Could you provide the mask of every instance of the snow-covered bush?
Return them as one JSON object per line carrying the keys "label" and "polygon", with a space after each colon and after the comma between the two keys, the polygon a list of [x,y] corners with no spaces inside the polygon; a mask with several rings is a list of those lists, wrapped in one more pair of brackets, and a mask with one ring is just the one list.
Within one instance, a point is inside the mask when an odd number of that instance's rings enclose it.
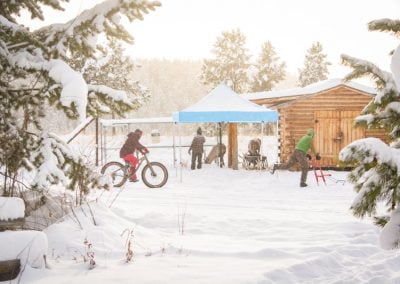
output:
{"label": "snow-covered bush", "polygon": [[32,170],[36,175],[31,186],[38,189],[42,189],[52,184],[63,182],[70,190],[79,185],[84,191],[94,187],[106,187],[79,156],[75,155],[66,144],[55,136],[43,130],[41,119],[47,111],[46,107],[50,105],[59,108],[71,119],[84,119],[87,113],[94,114],[109,112],[121,113],[138,107],[136,99],[128,96],[125,92],[112,89],[102,85],[87,84],[83,76],[65,62],[79,55],[85,58],[95,58],[98,53],[104,50],[97,38],[103,34],[107,40],[113,39],[133,43],[133,38],[120,22],[123,15],[130,21],[143,19],[143,15],[161,4],[157,1],[137,0],[106,0],[83,12],[75,18],[64,24],[52,24],[33,32],[18,23],[17,18],[22,9],[27,9],[33,18],[43,19],[42,4],[58,10],[63,10],[61,4],[66,0],[21,0],[21,1],[0,1],[0,145],[1,143],[0,168],[5,181],[0,184],[7,186],[4,190],[6,195],[12,195],[18,175],[22,169]]}
{"label": "snow-covered bush", "polygon": [[[356,141],[346,146],[340,153],[340,160],[357,165],[348,178],[354,183],[358,194],[351,207],[354,215],[360,217],[368,215],[374,217],[377,224],[384,225],[381,235],[381,247],[385,249],[399,248],[400,242],[399,211],[400,195],[400,44],[392,55],[391,66],[391,73],[382,70],[372,63],[342,54],[342,59],[345,64],[353,68],[352,72],[346,76],[346,81],[364,76],[370,76],[375,82],[377,89],[377,94],[364,109],[360,116],[356,118],[356,123],[371,128],[377,127],[387,129],[391,141],[389,145],[376,138],[367,138]],[[369,22],[369,29],[390,32],[396,36],[400,36],[400,20],[383,19]],[[383,202],[391,216],[378,216],[377,208],[378,202]]]}

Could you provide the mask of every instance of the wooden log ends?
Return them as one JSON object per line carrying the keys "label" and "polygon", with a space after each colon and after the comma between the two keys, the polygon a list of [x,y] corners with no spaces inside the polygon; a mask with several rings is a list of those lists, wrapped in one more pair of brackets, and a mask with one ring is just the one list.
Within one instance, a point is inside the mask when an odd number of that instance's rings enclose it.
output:
{"label": "wooden log ends", "polygon": [[0,281],[6,281],[11,280],[16,278],[20,272],[20,266],[21,266],[19,258],[14,260],[12,260],[0,261]]}

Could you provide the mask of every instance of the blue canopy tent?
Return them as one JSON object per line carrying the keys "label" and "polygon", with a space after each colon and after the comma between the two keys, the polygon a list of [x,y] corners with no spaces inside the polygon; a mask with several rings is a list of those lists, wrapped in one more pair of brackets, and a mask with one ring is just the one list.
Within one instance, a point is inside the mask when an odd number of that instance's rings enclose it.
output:
{"label": "blue canopy tent", "polygon": [[210,92],[210,93],[195,104],[183,110],[173,114],[173,121],[179,123],[195,123],[208,122],[212,123],[225,122],[237,123],[266,122],[278,122],[278,115],[277,111],[271,110],[259,105],[253,103],[241,97],[224,84],[220,84]]}
{"label": "blue canopy tent", "polygon": [[[253,103],[241,97],[230,88],[223,84],[220,84],[209,93],[209,94],[193,105],[173,114],[173,121],[176,123],[257,123],[278,122],[278,112]],[[235,149],[236,155],[237,157],[237,149]]]}

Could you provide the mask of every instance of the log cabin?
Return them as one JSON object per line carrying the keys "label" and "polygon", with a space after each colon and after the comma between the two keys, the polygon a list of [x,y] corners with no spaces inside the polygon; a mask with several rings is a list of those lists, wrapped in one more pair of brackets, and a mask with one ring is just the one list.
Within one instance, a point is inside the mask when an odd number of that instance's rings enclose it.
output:
{"label": "log cabin", "polygon": [[387,142],[387,136],[383,129],[366,129],[363,127],[355,127],[355,119],[376,94],[376,89],[353,82],[344,82],[340,79],[332,79],[313,84],[302,88],[296,88],[284,90],[253,93],[243,94],[242,96],[253,102],[278,111],[279,113],[279,121],[278,134],[280,162],[286,162],[292,153],[297,142],[310,128],[314,129],[316,133],[314,140],[314,145],[317,152],[322,156],[321,165],[326,168],[335,168],[339,167],[338,155],[341,149],[353,141],[367,137],[377,137]]}

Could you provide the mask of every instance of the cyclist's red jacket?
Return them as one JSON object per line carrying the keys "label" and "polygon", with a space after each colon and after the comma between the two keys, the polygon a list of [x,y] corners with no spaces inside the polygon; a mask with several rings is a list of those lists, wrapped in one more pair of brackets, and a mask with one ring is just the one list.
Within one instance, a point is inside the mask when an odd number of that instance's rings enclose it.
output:
{"label": "cyclist's red jacket", "polygon": [[120,150],[120,158],[124,158],[125,156],[129,154],[133,154],[135,150],[140,150],[138,151],[143,152],[144,149],[146,149],[146,147],[142,145],[139,141],[140,137],[141,137],[141,133],[135,132],[130,132],[128,135],[128,139],[126,140],[124,144]]}

